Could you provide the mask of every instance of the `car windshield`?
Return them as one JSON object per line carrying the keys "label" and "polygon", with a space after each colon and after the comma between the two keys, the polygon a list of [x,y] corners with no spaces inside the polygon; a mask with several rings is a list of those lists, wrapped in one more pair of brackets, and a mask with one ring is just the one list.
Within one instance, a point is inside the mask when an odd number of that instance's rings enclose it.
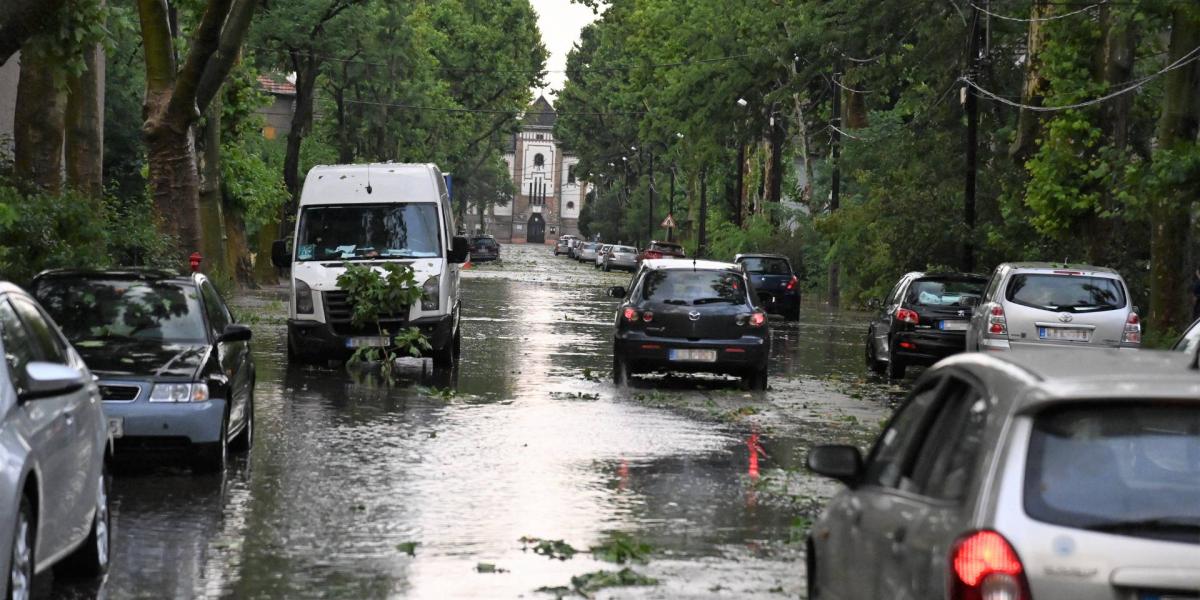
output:
{"label": "car windshield", "polygon": [[967,306],[966,299],[971,298],[979,299],[982,295],[986,282],[979,280],[968,280],[949,278],[916,279],[909,287],[904,304],[913,305],[938,306],[951,306],[956,307]]}
{"label": "car windshield", "polygon": [[1036,520],[1071,527],[1147,536],[1185,534],[1183,538],[1200,544],[1200,466],[1200,405],[1140,402],[1075,405],[1047,411],[1036,416],[1030,441],[1024,488],[1024,504],[1027,513]]}
{"label": "car windshield", "polygon": [[742,260],[741,263],[747,272],[760,275],[791,275],[792,273],[790,266],[787,260],[782,258],[766,257],[747,257]]}
{"label": "car windshield", "polygon": [[39,281],[35,292],[38,299],[73,344],[83,346],[133,340],[152,340],[164,343],[206,343],[207,338],[197,289],[192,283],[71,277],[56,277]]}
{"label": "car windshield", "polygon": [[1173,350],[1195,354],[1200,347],[1200,321],[1196,321],[1191,327],[1177,343],[1173,348]]}
{"label": "car windshield", "polygon": [[1045,310],[1069,312],[1088,312],[1112,310],[1124,307],[1126,302],[1124,292],[1118,280],[1112,278],[1072,275],[1046,274],[1018,274],[1013,276],[1007,290],[1007,299],[1011,302]]}
{"label": "car windshield", "polygon": [[358,260],[384,258],[433,258],[441,255],[437,204],[431,203],[398,203],[385,205],[355,205],[306,207],[302,212],[296,253],[296,261],[325,260]]}
{"label": "car windshield", "polygon": [[699,270],[665,270],[661,269],[648,271],[642,283],[642,298],[647,301],[666,304],[687,305],[699,305],[713,303],[725,303],[742,304],[746,302],[747,298],[742,277],[736,273],[725,271]]}
{"label": "car windshield", "polygon": [[477,247],[482,248],[491,248],[497,245],[495,240],[491,238],[477,238],[473,240],[473,244]]}

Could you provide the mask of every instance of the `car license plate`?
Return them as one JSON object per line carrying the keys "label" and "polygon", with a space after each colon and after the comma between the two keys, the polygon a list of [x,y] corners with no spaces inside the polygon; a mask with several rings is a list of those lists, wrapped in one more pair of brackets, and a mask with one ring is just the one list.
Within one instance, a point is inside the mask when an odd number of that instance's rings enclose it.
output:
{"label": "car license plate", "polygon": [[673,361],[686,362],[715,362],[717,358],[717,354],[716,350],[693,349],[674,349],[669,351],[669,359]]}
{"label": "car license plate", "polygon": [[390,339],[386,337],[371,336],[365,337],[351,337],[346,340],[347,348],[374,347],[382,347],[390,345]]}
{"label": "car license plate", "polygon": [[939,322],[939,329],[946,331],[966,331],[968,328],[968,322],[959,320],[944,320]]}
{"label": "car license plate", "polygon": [[1039,338],[1046,340],[1075,341],[1082,342],[1088,342],[1090,335],[1089,331],[1084,329],[1071,328],[1039,327]]}
{"label": "car license plate", "polygon": [[118,418],[110,417],[107,419],[109,435],[113,438],[119,438],[123,437],[123,418]]}

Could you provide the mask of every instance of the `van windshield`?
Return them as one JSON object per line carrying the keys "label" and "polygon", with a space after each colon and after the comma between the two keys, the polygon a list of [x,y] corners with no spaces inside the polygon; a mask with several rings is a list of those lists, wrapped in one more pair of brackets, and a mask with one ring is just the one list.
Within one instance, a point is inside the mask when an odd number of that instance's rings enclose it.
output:
{"label": "van windshield", "polygon": [[349,260],[363,260],[385,258],[431,258],[441,256],[441,245],[438,233],[438,205],[434,203],[403,203],[382,205],[311,206],[302,210],[296,250],[296,261]]}

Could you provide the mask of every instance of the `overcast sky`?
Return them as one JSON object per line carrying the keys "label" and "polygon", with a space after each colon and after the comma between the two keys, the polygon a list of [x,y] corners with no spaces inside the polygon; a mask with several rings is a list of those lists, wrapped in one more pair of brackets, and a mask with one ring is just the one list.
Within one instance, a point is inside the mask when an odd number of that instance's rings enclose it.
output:
{"label": "overcast sky", "polygon": [[562,71],[565,67],[567,54],[578,39],[581,28],[596,18],[591,9],[567,0],[530,0],[539,17],[538,22],[543,42],[549,53],[547,64],[548,73],[545,77],[548,87],[544,89],[535,90],[534,94],[544,93],[553,102],[553,91],[561,88],[566,77]]}

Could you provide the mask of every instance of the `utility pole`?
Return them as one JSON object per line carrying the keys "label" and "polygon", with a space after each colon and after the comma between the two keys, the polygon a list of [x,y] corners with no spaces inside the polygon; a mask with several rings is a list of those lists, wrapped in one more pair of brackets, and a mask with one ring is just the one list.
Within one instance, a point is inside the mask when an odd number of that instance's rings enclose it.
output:
{"label": "utility pole", "polygon": [[650,176],[649,187],[648,226],[648,240],[653,240],[654,236],[655,223],[654,204],[655,199],[654,170],[654,153],[652,148],[647,150],[649,157],[649,172]]}
{"label": "utility pole", "polygon": [[[967,123],[965,146],[965,189],[963,218],[966,228],[962,250],[961,267],[964,272],[973,272],[975,268],[975,259],[974,236],[976,221],[976,212],[978,128],[979,116],[977,95],[973,87],[966,85],[963,100]],[[970,65],[968,69],[968,77],[971,82],[976,82],[980,72],[982,38],[985,34],[985,29],[981,26],[982,12],[972,3],[972,15],[968,54]],[[989,1],[981,0],[986,7]]]}
{"label": "utility pole", "polygon": [[707,217],[707,169],[703,168],[700,172],[700,188],[698,245],[697,254],[702,258],[706,256],[707,250],[707,235],[706,231]]}
{"label": "utility pole", "polygon": [[[840,83],[842,66],[840,56],[837,61],[833,78],[832,120],[833,124],[831,144],[832,178],[829,210],[831,214],[839,210],[840,200],[840,148],[842,116],[841,98],[842,92]],[[828,274],[829,286],[829,303],[832,308],[838,308],[840,304],[840,266],[835,257],[830,261]]]}
{"label": "utility pole", "polygon": [[[669,192],[669,201],[668,216],[673,217],[675,190],[675,171],[674,166],[670,169]],[[673,241],[673,227],[668,229],[667,233],[669,242]]]}

